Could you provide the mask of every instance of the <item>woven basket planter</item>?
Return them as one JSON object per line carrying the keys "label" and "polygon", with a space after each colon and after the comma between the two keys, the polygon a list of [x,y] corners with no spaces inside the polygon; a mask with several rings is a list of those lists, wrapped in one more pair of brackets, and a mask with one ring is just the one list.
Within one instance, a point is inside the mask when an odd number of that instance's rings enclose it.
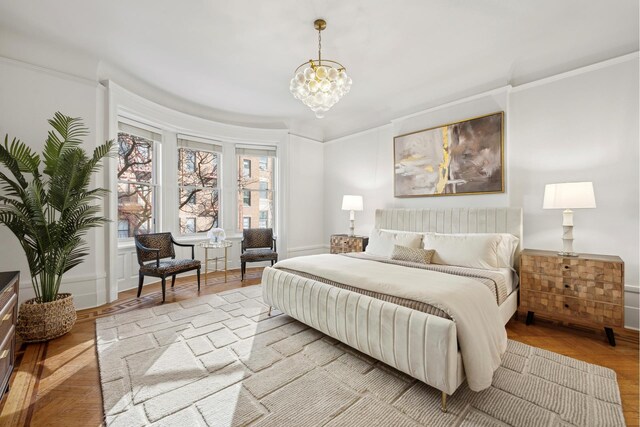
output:
{"label": "woven basket planter", "polygon": [[20,307],[16,328],[18,334],[24,342],[36,342],[47,341],[65,334],[71,330],[76,321],[77,317],[73,301],[73,296],[69,293],[62,293],[57,295],[56,300],[51,302],[40,303],[38,298],[33,298],[22,303]]}

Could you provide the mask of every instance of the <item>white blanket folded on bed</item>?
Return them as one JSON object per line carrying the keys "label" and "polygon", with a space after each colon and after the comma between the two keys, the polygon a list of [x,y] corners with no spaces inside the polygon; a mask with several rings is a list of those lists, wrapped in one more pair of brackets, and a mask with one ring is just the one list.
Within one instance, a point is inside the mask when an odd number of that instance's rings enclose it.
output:
{"label": "white blanket folded on bed", "polygon": [[472,278],[378,262],[337,255],[324,254],[286,259],[277,263],[274,267],[300,271],[346,285],[371,291],[422,302],[435,306],[447,312],[455,322],[465,371],[469,387],[474,391],[480,391],[491,386],[493,374],[500,364],[502,354],[506,351],[507,335],[494,297],[485,285]]}

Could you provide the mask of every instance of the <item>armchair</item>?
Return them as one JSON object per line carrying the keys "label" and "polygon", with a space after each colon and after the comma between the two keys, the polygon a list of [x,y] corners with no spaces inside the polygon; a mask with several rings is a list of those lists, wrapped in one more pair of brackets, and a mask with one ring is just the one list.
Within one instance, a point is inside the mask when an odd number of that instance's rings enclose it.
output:
{"label": "armchair", "polygon": [[246,263],[250,262],[271,261],[271,265],[278,261],[278,256],[275,237],[271,228],[254,228],[252,229],[244,229],[241,251],[241,280],[244,280],[244,276],[246,272]]}
{"label": "armchair", "polygon": [[[171,288],[174,287],[176,274],[192,270],[197,270],[198,292],[200,289],[200,275],[201,263],[199,260],[195,260],[194,245],[190,244],[183,244],[175,241],[170,233],[156,233],[141,235],[136,235],[134,239],[136,247],[137,258],[139,265],[139,283],[137,297],[140,297],[143,285],[144,276],[161,277],[162,285],[162,302],[165,302],[165,297],[166,277],[171,276],[172,280]],[[191,259],[175,259],[175,252],[174,245],[185,247],[191,247]]]}

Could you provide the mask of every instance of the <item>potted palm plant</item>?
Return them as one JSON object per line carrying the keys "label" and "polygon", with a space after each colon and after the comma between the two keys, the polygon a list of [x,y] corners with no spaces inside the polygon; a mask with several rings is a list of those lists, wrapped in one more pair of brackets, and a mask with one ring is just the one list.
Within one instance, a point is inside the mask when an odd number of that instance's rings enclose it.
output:
{"label": "potted palm plant", "polygon": [[62,335],[70,331],[76,320],[76,314],[71,293],[59,293],[63,274],[83,262],[88,249],[83,238],[88,230],[102,225],[108,220],[100,215],[101,207],[97,204],[108,190],[101,188],[89,189],[92,175],[99,170],[101,160],[110,154],[113,142],[109,141],[97,147],[90,157],[80,146],[88,131],[80,119],[66,116],[58,112],[48,122],[53,128],[48,134],[41,157],[28,146],[15,138],[10,143],[7,135],[3,147],[0,143],[0,163],[7,169],[0,172],[0,223],[8,227],[18,239],[27,259],[35,297],[21,304],[16,329],[18,333],[25,342],[45,341]]}

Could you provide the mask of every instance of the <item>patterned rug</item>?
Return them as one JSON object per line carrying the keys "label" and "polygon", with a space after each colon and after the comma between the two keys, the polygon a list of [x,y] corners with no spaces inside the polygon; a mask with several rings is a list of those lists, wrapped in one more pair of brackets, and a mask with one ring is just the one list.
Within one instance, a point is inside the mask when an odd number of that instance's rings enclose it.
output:
{"label": "patterned rug", "polygon": [[624,421],[616,375],[612,370],[512,341],[490,388],[478,393],[472,392],[463,384],[448,400],[448,413],[440,412],[440,392],[278,312],[271,317],[266,316],[268,309],[262,302],[260,285],[97,319],[97,344],[106,421],[108,426],[254,426],[506,426],[622,426]]}

